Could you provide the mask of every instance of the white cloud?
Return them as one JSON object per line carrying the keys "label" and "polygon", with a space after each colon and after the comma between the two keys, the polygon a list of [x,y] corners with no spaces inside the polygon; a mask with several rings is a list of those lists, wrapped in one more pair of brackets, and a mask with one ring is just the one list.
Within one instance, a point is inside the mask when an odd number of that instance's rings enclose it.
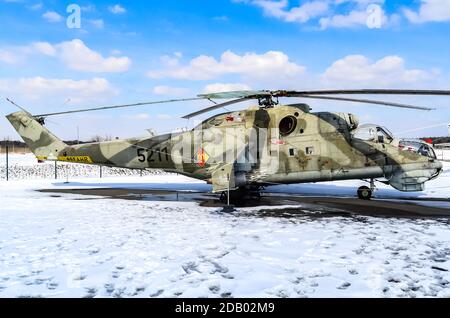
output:
{"label": "white cloud", "polygon": [[450,21],[450,0],[421,0],[421,4],[419,9],[417,12],[409,9],[404,8],[404,14],[409,21],[413,23],[438,22]]}
{"label": "white cloud", "polygon": [[16,64],[19,60],[12,52],[2,49],[0,49],[0,62],[2,62],[8,64]]}
{"label": "white cloud", "polygon": [[387,56],[375,62],[362,55],[350,55],[333,63],[322,76],[323,85],[330,87],[332,86],[347,87],[355,86],[380,87],[395,87],[407,85],[412,85],[418,83],[422,83],[431,79],[436,75],[433,71],[426,71],[418,69],[406,69],[404,59],[398,56]]}
{"label": "white cloud", "polygon": [[90,49],[80,39],[73,39],[75,40],[60,43],[55,45],[45,42],[39,42],[32,44],[33,51],[50,56],[55,56],[64,62],[68,68],[78,71],[87,72],[112,73],[118,73],[127,71],[131,64],[131,60],[127,57],[104,57],[99,53]]}
{"label": "white cloud", "polygon": [[90,49],[80,39],[76,39],[71,41],[61,43],[55,46],[59,51],[58,55],[66,64],[71,69],[86,72],[108,72],[115,73],[124,72],[128,70],[131,64],[131,60],[127,57],[104,57],[99,53]]}
{"label": "white cloud", "polygon": [[[116,56],[104,57],[99,53],[89,48],[79,38],[74,40],[53,44],[46,42],[35,42],[26,46],[14,47],[8,50],[0,48],[0,62],[12,64],[26,59],[31,54],[40,54],[51,57],[55,57],[65,63],[67,67],[73,70],[85,72],[114,73],[126,72],[131,67],[131,61],[128,57],[122,56]],[[113,55],[121,54],[120,51],[114,50]]]}
{"label": "white cloud", "polygon": [[158,119],[163,120],[167,120],[172,119],[172,116],[171,116],[167,114],[158,114],[157,117]]}
{"label": "white cloud", "polygon": [[81,6],[81,10],[85,12],[94,12],[96,11],[96,7],[94,5],[90,4],[89,5],[83,6]]}
{"label": "white cloud", "polygon": [[101,19],[95,19],[93,20],[89,20],[90,23],[95,27],[99,29],[103,29],[104,27],[104,21]]}
{"label": "white cloud", "polygon": [[368,5],[375,4],[382,4],[386,1],[384,0],[334,0],[335,4],[338,5],[348,3],[354,3],[363,8],[367,7]]}
{"label": "white cloud", "polygon": [[27,8],[34,11],[41,10],[43,8],[43,4],[41,3],[35,3],[37,4],[29,5],[28,4]]}
{"label": "white cloud", "polygon": [[10,79],[0,79],[0,91],[14,95],[19,94],[29,100],[38,100],[46,98],[58,98],[61,100],[65,100],[69,99],[74,102],[80,102],[88,100],[96,101],[98,98],[102,99],[107,98],[118,93],[105,78],[96,78],[84,80],[60,79],[52,79],[41,77],[28,77],[30,78]]}
{"label": "white cloud", "polygon": [[[233,0],[233,2],[249,4],[261,8],[266,16],[273,17],[286,22],[290,22],[305,23],[311,20],[318,19],[322,30],[330,27],[339,28],[345,28],[363,25],[367,23],[368,16],[367,9],[370,5],[383,5],[386,0],[309,0],[301,1],[299,6],[291,5],[293,1],[285,0]],[[399,11],[412,23],[441,22],[450,21],[450,0],[417,0],[421,2],[419,7],[416,11],[409,8],[405,8]],[[383,23],[390,22],[391,18],[398,19],[399,12],[394,13],[391,17],[383,11]]]}
{"label": "white cloud", "polygon": [[[233,0],[232,2],[248,4],[262,8],[265,15],[270,17],[274,17],[286,22],[294,22],[302,24],[306,23],[312,20],[318,21],[322,30],[332,27],[335,28],[347,28],[366,25],[370,28],[378,28],[384,25],[390,20],[381,6],[386,0],[317,0],[301,1],[299,6],[292,6],[290,0]],[[374,19],[380,17],[380,19],[377,19],[376,26],[374,26]]]}
{"label": "white cloud", "polygon": [[177,87],[163,86],[155,86],[153,89],[153,93],[159,95],[167,95],[176,96],[183,95],[189,93],[190,90],[186,88]]}
{"label": "white cloud", "polygon": [[263,54],[251,53],[246,53],[242,55],[235,54],[231,51],[226,51],[221,55],[220,60],[216,60],[213,56],[202,55],[193,59],[186,65],[180,66],[179,60],[175,57],[163,57],[164,68],[160,70],[153,70],[147,73],[150,78],[171,78],[189,80],[209,80],[217,78],[224,75],[231,74],[240,75],[246,78],[251,78],[264,79],[276,77],[280,79],[292,78],[305,72],[305,68],[290,61],[288,56],[282,52],[276,51],[270,51]]}
{"label": "white cloud", "polygon": [[48,56],[55,56],[56,54],[56,49],[50,44],[46,42],[36,42],[31,45],[31,47],[32,49],[37,52]]}
{"label": "white cloud", "polygon": [[361,25],[365,25],[367,20],[367,13],[364,11],[353,11],[346,15],[336,15],[329,17],[321,18],[319,22],[321,29],[326,29],[332,27],[338,28],[347,27],[351,27]]}
{"label": "white cloud", "polygon": [[41,16],[49,22],[54,23],[59,22],[63,20],[63,18],[61,15],[54,11],[47,11]]}
{"label": "white cloud", "polygon": [[329,8],[329,4],[328,1],[312,1],[306,2],[299,6],[288,9],[289,4],[288,0],[272,1],[274,0],[256,0],[251,2],[254,5],[259,7],[263,9],[264,13],[268,16],[277,18],[283,20],[287,22],[295,22],[304,23],[308,21],[313,18],[321,16],[327,12]]}
{"label": "white cloud", "polygon": [[[355,10],[346,15],[337,14],[333,16],[321,18],[319,22],[321,29],[334,28],[350,28],[360,26],[368,27],[369,19],[373,13],[367,11],[367,8],[362,10]],[[379,24],[379,28],[387,24],[388,18],[386,15],[384,10],[379,6],[380,10],[375,13],[380,15],[372,18],[379,18],[379,22],[376,23]]]}
{"label": "white cloud", "polygon": [[178,66],[179,62],[179,59],[183,56],[178,56],[176,53],[172,56],[168,55],[164,55],[160,57],[160,62],[161,60],[162,64],[168,67],[174,67]]}
{"label": "white cloud", "polygon": [[108,7],[108,9],[111,13],[116,14],[122,14],[126,13],[126,9],[119,4],[116,4],[113,6]]}
{"label": "white cloud", "polygon": [[206,85],[202,92],[206,94],[211,93],[225,92],[234,91],[251,90],[251,87],[248,85],[240,83],[234,83],[230,84],[224,83],[216,83],[212,84]]}

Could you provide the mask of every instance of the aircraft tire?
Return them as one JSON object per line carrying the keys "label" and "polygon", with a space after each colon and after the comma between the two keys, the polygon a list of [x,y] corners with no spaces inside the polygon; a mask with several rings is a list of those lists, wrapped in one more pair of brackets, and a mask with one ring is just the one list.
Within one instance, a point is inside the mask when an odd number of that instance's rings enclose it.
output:
{"label": "aircraft tire", "polygon": [[358,198],[364,200],[370,200],[372,197],[372,191],[369,187],[363,186],[359,188],[358,187],[357,195],[358,193]]}

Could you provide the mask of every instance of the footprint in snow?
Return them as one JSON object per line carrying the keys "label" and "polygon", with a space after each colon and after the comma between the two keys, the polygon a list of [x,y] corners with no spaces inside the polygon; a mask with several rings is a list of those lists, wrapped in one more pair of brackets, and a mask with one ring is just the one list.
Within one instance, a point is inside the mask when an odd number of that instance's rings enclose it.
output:
{"label": "footprint in snow", "polygon": [[319,285],[316,281],[312,281],[310,284],[310,287],[318,287]]}
{"label": "footprint in snow", "polygon": [[218,273],[224,274],[228,272],[229,270],[228,268],[217,263],[213,261],[210,261],[210,262],[214,267],[214,269],[209,273],[213,274]]}
{"label": "footprint in snow", "polygon": [[114,290],[114,284],[112,283],[106,283],[104,286],[105,289],[108,295],[110,295]]}
{"label": "footprint in snow", "polygon": [[357,270],[355,269],[349,269],[348,271],[351,275],[355,275],[359,274]]}
{"label": "footprint in snow", "polygon": [[182,265],[183,270],[188,274],[193,273],[191,272],[196,272],[200,273],[199,269],[198,268],[198,264],[195,264],[197,263],[190,261],[192,262],[188,262]]}
{"label": "footprint in snow", "polygon": [[209,286],[209,289],[212,293],[217,294],[220,290],[220,286],[218,285],[211,285],[213,286]]}
{"label": "footprint in snow", "polygon": [[99,253],[100,251],[100,249],[98,248],[93,248],[89,250],[88,253],[90,255],[94,255]]}
{"label": "footprint in snow", "polygon": [[118,271],[113,271],[111,275],[113,279],[114,278],[119,278],[119,276],[120,276]]}
{"label": "footprint in snow", "polygon": [[84,297],[85,298],[91,298],[95,297],[97,293],[97,289],[94,287],[90,287],[92,288],[85,288],[85,289],[87,293]]}
{"label": "footprint in snow", "polygon": [[161,289],[159,290],[154,293],[149,295],[151,297],[157,297],[161,295],[164,291],[165,290]]}
{"label": "footprint in snow", "polygon": [[47,282],[47,288],[50,290],[54,290],[60,285],[56,282]]}
{"label": "footprint in snow", "polygon": [[337,289],[344,290],[351,286],[351,283],[347,282],[342,283],[339,287],[338,285]]}

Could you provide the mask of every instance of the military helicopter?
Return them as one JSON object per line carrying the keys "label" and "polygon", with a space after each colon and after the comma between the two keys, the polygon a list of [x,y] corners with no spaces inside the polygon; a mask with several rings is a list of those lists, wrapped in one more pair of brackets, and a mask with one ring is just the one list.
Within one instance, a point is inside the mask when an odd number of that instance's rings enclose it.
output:
{"label": "military helicopter", "polygon": [[[370,199],[375,189],[375,181],[381,181],[400,191],[424,191],[425,182],[438,177],[442,170],[442,165],[437,159],[432,146],[418,147],[422,151],[406,151],[402,146],[402,140],[396,138],[387,128],[377,125],[360,125],[357,116],[348,113],[312,112],[309,105],[302,103],[281,105],[278,98],[320,99],[371,104],[427,111],[431,108],[367,99],[358,99],[344,95],[411,95],[450,96],[450,91],[438,90],[361,89],[357,90],[273,91],[268,90],[254,91],[237,91],[198,95],[194,98],[159,101],[83,109],[36,115],[31,115],[26,109],[10,114],[7,118],[39,160],[59,161],[136,169],[159,169],[184,175],[211,183],[213,193],[220,193],[222,198],[240,198],[251,193],[258,195],[262,188],[273,185],[356,179],[366,180],[369,185],[358,188],[356,193],[360,199]],[[210,100],[213,105],[182,117],[187,119],[228,106],[254,99],[258,104],[244,110],[230,111],[213,116],[203,121],[192,130],[149,137],[72,145],[68,145],[51,133],[44,125],[46,117],[92,111],[194,100]],[[213,100],[227,100],[219,104]]]}

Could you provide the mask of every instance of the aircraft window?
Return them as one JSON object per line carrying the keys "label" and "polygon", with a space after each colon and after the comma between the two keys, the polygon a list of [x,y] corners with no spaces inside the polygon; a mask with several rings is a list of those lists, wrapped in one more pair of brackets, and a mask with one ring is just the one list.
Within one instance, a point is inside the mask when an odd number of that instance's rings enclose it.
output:
{"label": "aircraft window", "polygon": [[393,139],[391,134],[387,132],[384,128],[378,127],[377,126],[376,132],[377,136],[377,140],[379,143],[383,143],[388,142],[390,143]]}
{"label": "aircraft window", "polygon": [[434,159],[437,159],[436,153],[435,153],[434,149],[430,147],[429,150],[430,148],[429,157],[430,157]]}
{"label": "aircraft window", "polygon": [[297,120],[295,117],[291,116],[287,116],[280,121],[279,127],[280,133],[282,136],[286,136],[292,133],[295,129],[297,125]]}
{"label": "aircraft window", "polygon": [[393,135],[386,128],[374,125],[362,125],[355,131],[354,136],[356,138],[369,141],[376,141],[380,143],[391,143],[393,139]]}
{"label": "aircraft window", "polygon": [[291,156],[295,156],[295,151],[292,147],[290,150],[289,148],[289,155]]}
{"label": "aircraft window", "polygon": [[433,149],[427,145],[422,145],[419,149],[419,151],[418,151],[421,155],[436,159],[436,157],[435,153]]}
{"label": "aircraft window", "polygon": [[435,159],[437,158],[433,148],[431,146],[420,141],[407,140],[403,140],[399,142],[399,147],[401,150],[408,151],[418,153],[423,156],[426,156],[430,158]]}
{"label": "aircraft window", "polygon": [[306,152],[305,150],[306,155],[313,155],[314,153],[314,147],[306,147]]}
{"label": "aircraft window", "polygon": [[380,129],[382,129],[386,134],[389,138],[389,139],[393,139],[394,137],[393,133],[387,128],[385,127],[380,127]]}

